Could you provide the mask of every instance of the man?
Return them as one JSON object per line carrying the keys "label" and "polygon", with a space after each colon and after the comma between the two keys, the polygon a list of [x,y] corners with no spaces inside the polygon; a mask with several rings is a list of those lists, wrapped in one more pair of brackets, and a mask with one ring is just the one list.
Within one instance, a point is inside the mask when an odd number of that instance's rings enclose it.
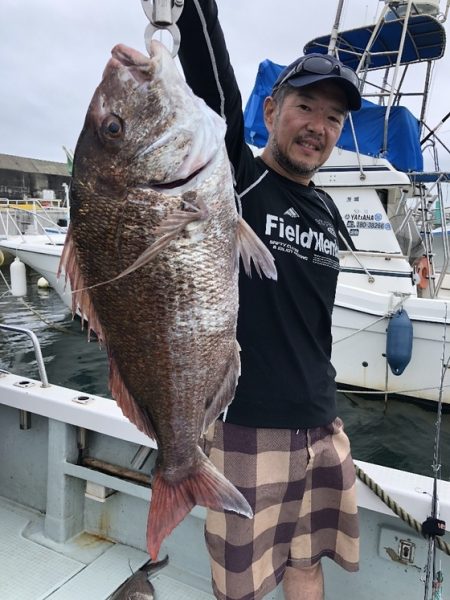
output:
{"label": "man", "polygon": [[214,593],[219,600],[260,600],[282,581],[286,600],[323,600],[322,557],[327,556],[349,571],[358,570],[358,529],[354,471],[348,440],[336,411],[334,370],[331,364],[331,319],[339,267],[338,250],[338,230],[341,222],[338,211],[330,197],[310,183],[315,171],[326,161],[339,137],[348,111],[359,109],[361,101],[356,74],[331,56],[311,55],[297,59],[282,72],[264,106],[264,116],[270,139],[260,158],[255,158],[244,140],[241,98],[228,56],[214,0],[187,0],[179,22],[181,33],[180,61],[191,89],[227,120],[226,142],[243,216],[276,257],[278,282],[241,275],[238,338],[241,347],[242,375],[225,420],[217,421],[211,441],[210,458],[246,497],[256,516],[249,520],[230,512],[207,511],[206,538],[211,558]]}

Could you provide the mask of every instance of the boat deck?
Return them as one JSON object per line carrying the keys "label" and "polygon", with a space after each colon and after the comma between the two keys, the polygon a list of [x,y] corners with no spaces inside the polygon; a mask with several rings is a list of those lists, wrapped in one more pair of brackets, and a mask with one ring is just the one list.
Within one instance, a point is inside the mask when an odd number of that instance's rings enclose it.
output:
{"label": "boat deck", "polygon": [[[43,535],[41,515],[0,498],[0,528],[2,540],[0,547],[0,599],[5,600],[73,600],[78,597],[87,600],[105,600],[127,579],[149,559],[147,554],[130,546],[116,543],[88,534],[81,534],[68,543],[58,544],[50,541]],[[212,600],[214,596],[195,587],[188,574],[184,574],[169,565],[163,570],[156,572],[150,579],[159,600]]]}

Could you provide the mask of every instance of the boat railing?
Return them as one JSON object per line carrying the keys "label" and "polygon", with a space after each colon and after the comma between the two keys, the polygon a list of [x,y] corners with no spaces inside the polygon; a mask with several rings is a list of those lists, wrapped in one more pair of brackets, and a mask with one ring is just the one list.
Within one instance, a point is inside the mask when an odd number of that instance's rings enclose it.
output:
{"label": "boat railing", "polygon": [[[447,226],[446,214],[444,207],[441,181],[443,177],[438,177],[431,187],[427,187],[423,184],[415,187],[419,194],[418,202],[414,208],[415,219],[419,227],[425,250],[425,256],[427,257],[430,269],[429,277],[430,291],[431,297],[437,297],[444,282],[450,262],[450,249],[449,232]],[[440,227],[442,234],[442,247],[443,263],[439,267],[439,272],[436,272],[436,265],[434,260],[435,252],[433,239],[435,226]],[[440,207],[440,210],[436,211],[436,206]],[[439,217],[436,219],[436,213]]]}
{"label": "boat railing", "polygon": [[48,379],[44,362],[40,345],[39,341],[35,333],[28,329],[20,327],[0,324],[0,329],[2,330],[14,332],[26,335],[31,339],[37,363],[40,378],[42,387],[49,387],[50,385]]}
{"label": "boat railing", "polygon": [[397,259],[408,260],[407,256],[401,253],[392,253],[381,251],[383,250],[377,251],[355,250],[340,250],[339,255],[343,257],[351,255],[353,256],[360,257],[377,258],[381,257],[384,259]]}
{"label": "boat railing", "polygon": [[[419,218],[422,228],[423,239],[426,251],[426,255],[430,265],[430,288],[431,296],[436,298],[444,282],[450,262],[450,248],[449,233],[447,228],[446,215],[444,208],[444,201],[442,187],[442,182],[448,182],[448,173],[442,172],[440,167],[436,141],[441,141],[434,135],[428,141],[433,154],[435,173],[435,178],[430,187],[423,185],[419,186],[420,192],[420,201]],[[439,276],[436,282],[436,275],[434,259],[433,238],[433,230],[435,225],[440,226],[442,233],[442,248],[444,261],[440,269]],[[439,218],[438,222],[433,216],[436,211],[432,210],[437,206],[441,209],[437,211]]]}
{"label": "boat railing", "polygon": [[[26,335],[31,339],[35,355],[38,368],[41,385],[42,388],[49,388],[50,386],[48,379],[39,341],[35,333],[28,329],[20,327],[0,324],[0,329],[3,330]],[[22,409],[19,411],[20,417],[20,428],[23,430],[28,430],[31,426],[31,412]],[[22,388],[28,388],[34,384],[28,380],[23,380],[15,383],[16,386]]]}
{"label": "boat railing", "polygon": [[[442,240],[444,261],[440,270],[439,277],[435,285],[436,289],[436,295],[439,291],[444,281],[450,261],[450,249],[449,234],[446,223],[446,215],[445,210],[442,209],[439,211],[440,215],[440,225],[442,233]],[[442,195],[439,200],[441,208],[442,206],[443,208]],[[432,234],[431,237],[432,240]]]}
{"label": "boat railing", "polygon": [[24,239],[24,236],[29,234],[38,235],[46,235],[50,243],[55,243],[50,234],[61,233],[66,233],[69,216],[69,209],[61,205],[52,205],[48,207],[37,201],[36,204],[31,205],[29,203],[20,205],[12,204],[0,204],[0,231],[4,237],[8,238],[12,235],[17,235]]}
{"label": "boat railing", "polygon": [[11,198],[0,197],[0,211],[5,208],[39,209],[44,210],[48,208],[64,208],[65,201],[55,198],[46,199],[44,198],[29,198],[25,197],[21,199],[9,199]]}

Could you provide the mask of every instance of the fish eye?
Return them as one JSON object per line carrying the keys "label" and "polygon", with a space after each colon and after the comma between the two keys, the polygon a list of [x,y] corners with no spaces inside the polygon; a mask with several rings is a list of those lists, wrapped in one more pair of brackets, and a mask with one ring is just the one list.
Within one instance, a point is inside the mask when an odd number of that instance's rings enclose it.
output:
{"label": "fish eye", "polygon": [[123,123],[121,119],[115,115],[108,115],[104,120],[101,127],[103,133],[108,137],[113,138],[117,138],[121,136],[123,131]]}

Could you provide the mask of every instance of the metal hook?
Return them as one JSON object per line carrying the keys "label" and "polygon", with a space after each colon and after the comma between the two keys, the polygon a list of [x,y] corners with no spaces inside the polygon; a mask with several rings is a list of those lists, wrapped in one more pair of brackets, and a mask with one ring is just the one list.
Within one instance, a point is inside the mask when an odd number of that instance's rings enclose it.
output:
{"label": "metal hook", "polygon": [[173,40],[172,57],[176,56],[180,47],[181,35],[176,23],[182,12],[184,4],[184,0],[152,0],[140,0],[145,13],[150,22],[145,31],[145,41],[147,50],[151,55],[150,43],[155,32],[159,30],[167,30],[171,35]]}
{"label": "metal hook", "polygon": [[178,27],[174,24],[164,27],[157,26],[150,23],[147,27],[145,31],[144,37],[147,50],[151,56],[151,41],[155,32],[164,30],[169,32],[171,34],[173,41],[173,46],[171,54],[173,58],[177,55],[180,45],[181,39],[181,35]]}

